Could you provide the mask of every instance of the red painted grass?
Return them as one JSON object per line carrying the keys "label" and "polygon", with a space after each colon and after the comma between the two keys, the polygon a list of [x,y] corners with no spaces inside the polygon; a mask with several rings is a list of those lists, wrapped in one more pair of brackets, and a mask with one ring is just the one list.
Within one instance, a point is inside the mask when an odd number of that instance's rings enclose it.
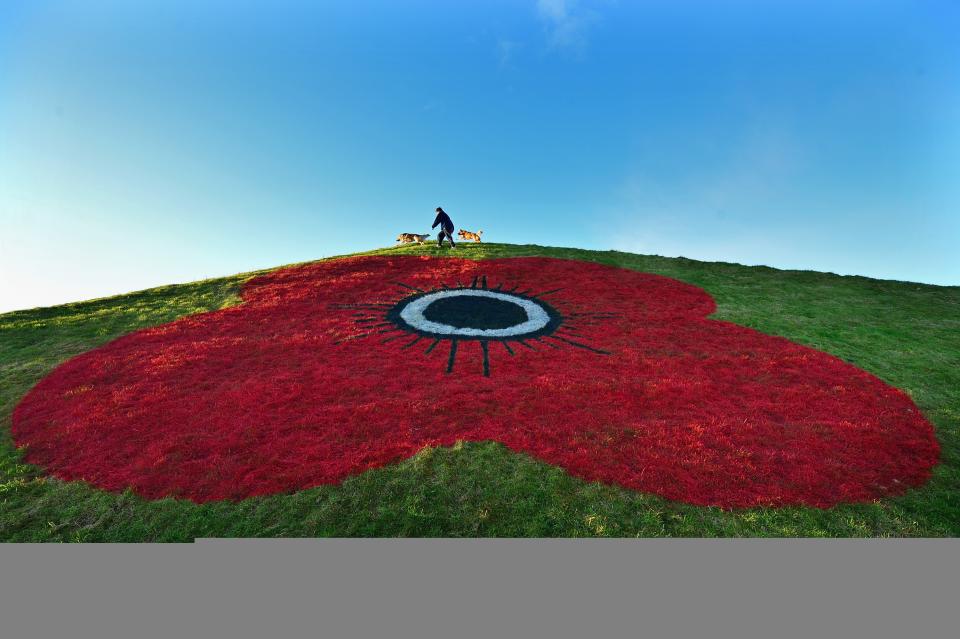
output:
{"label": "red painted grass", "polygon": [[[896,495],[925,481],[939,454],[932,427],[905,394],[833,356],[732,324],[705,318],[716,307],[705,291],[671,279],[583,262],[541,258],[518,258],[481,261],[408,257],[367,257],[330,261],[281,270],[252,280],[245,288],[243,305],[135,332],[64,363],[30,391],[14,412],[13,433],[18,445],[27,446],[27,460],[66,480],[84,480],[109,491],[130,488],[149,499],[172,495],[198,501],[237,499],[339,482],[348,476],[409,457],[427,445],[451,445],[457,440],[493,440],[578,475],[694,504],[728,507],[797,504],[823,507]],[[454,371],[447,374],[450,342],[431,343],[377,327],[388,306],[413,292],[393,282],[424,289],[465,284],[484,275],[490,288],[529,290],[529,294],[562,288],[543,297],[567,318],[555,337],[520,344],[489,343],[490,377],[483,376],[480,342],[460,341]],[[611,352],[600,355],[568,342]]]}

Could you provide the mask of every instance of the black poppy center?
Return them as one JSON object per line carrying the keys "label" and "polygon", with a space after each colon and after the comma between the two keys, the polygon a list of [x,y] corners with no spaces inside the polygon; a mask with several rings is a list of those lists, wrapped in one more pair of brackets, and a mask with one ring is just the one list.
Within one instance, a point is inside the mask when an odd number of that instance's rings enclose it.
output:
{"label": "black poppy center", "polygon": [[470,295],[459,295],[437,299],[424,309],[423,316],[431,321],[459,328],[490,329],[500,329],[512,327],[527,321],[528,317],[524,308],[517,304],[490,297]]}

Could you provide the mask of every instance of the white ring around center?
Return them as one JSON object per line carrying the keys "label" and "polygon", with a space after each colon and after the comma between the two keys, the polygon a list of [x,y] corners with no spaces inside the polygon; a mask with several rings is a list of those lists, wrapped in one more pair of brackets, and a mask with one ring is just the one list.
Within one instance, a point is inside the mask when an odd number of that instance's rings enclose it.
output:
{"label": "white ring around center", "polygon": [[[400,313],[400,317],[409,325],[421,331],[452,336],[461,335],[465,336],[497,338],[514,336],[534,332],[543,328],[550,322],[550,317],[543,307],[530,300],[499,292],[484,290],[465,290],[459,289],[439,291],[425,295],[407,304]],[[524,309],[528,318],[525,322],[505,328],[493,329],[463,328],[431,321],[424,316],[425,309],[436,300],[455,296],[471,296],[492,298],[518,305]]]}

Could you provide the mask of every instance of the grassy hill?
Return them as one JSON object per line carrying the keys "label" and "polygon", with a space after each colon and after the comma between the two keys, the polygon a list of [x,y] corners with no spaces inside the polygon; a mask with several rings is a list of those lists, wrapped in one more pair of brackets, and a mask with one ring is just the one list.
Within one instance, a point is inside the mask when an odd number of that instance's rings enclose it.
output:
{"label": "grassy hill", "polygon": [[[10,437],[11,414],[19,399],[59,363],[133,330],[239,303],[239,288],[256,273],[159,288],[98,300],[0,315],[0,541],[189,541],[198,537],[269,536],[960,536],[960,287],[940,287],[911,283],[622,253],[484,243],[459,246],[456,256],[476,259],[535,255],[584,260],[665,275],[702,287],[714,297],[719,308],[713,317],[784,337],[843,358],[908,393],[936,428],[943,455],[928,484],[899,498],[823,510],[799,507],[735,510],[691,506],[624,489],[581,481],[556,468],[489,442],[459,444],[451,448],[426,449],[410,460],[352,477],[339,486],[325,486],[290,494],[200,505],[174,498],[148,502],[131,493],[111,494],[78,482],[62,482],[23,462]],[[436,247],[409,247],[374,250],[368,254],[434,254]]]}

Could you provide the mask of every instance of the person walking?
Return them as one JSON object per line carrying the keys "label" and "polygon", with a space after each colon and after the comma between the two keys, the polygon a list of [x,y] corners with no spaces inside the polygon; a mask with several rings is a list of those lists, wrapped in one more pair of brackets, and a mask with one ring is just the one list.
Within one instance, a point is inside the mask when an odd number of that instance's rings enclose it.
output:
{"label": "person walking", "polygon": [[431,229],[440,225],[440,231],[438,234],[438,247],[442,247],[444,236],[450,240],[451,249],[455,249],[455,243],[453,237],[454,225],[451,219],[448,215],[441,207],[436,207],[436,217]]}

